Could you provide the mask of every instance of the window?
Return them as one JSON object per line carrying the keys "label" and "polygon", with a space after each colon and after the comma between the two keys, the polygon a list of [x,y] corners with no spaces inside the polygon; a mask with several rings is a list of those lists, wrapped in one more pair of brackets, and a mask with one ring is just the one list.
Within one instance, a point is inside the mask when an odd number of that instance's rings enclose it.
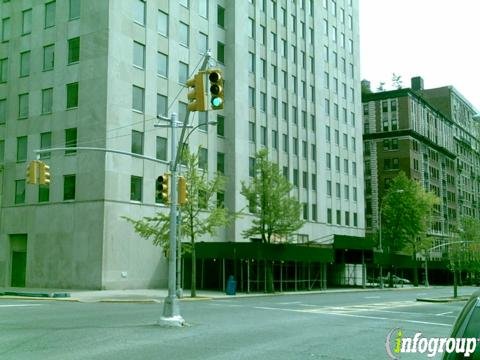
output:
{"label": "window", "polygon": [[348,185],[344,185],[344,198],[347,200],[349,200],[349,187]]}
{"label": "window", "polygon": [[354,160],[352,163],[352,173],[355,177],[357,174],[357,168],[356,163]]}
{"label": "window", "polygon": [[6,120],[7,109],[6,100],[7,99],[0,99],[0,124],[5,124]]}
{"label": "window", "polygon": [[225,63],[225,44],[224,44],[221,42],[217,42],[217,60],[222,63]]}
{"label": "window", "polygon": [[78,107],[78,82],[74,83],[67,84],[67,109]]}
{"label": "window", "polygon": [[298,169],[294,169],[293,172],[293,185],[296,187],[298,187]]}
{"label": "window", "polygon": [[255,158],[251,157],[249,157],[249,175],[250,177],[254,177],[255,175]]}
{"label": "window", "polygon": [[303,188],[308,189],[308,173],[305,171],[303,171],[302,174],[302,184]]}
{"label": "window", "polygon": [[44,185],[40,184],[38,188],[38,202],[48,202],[49,200],[49,185]]}
{"label": "window", "polygon": [[201,147],[199,148],[198,157],[198,166],[200,169],[207,170],[208,168],[208,150],[205,148]]}
{"label": "window", "polygon": [[260,24],[261,34],[261,44],[264,45],[266,44],[266,30],[265,26],[261,25]]}
{"label": "window", "polygon": [[267,128],[265,126],[261,126],[260,128],[261,132],[261,145],[267,146]]}
{"label": "window", "polygon": [[332,184],[330,180],[327,180],[327,195],[330,196],[332,195]]}
{"label": "window", "polygon": [[161,76],[168,77],[168,57],[167,55],[160,52],[158,52],[157,55],[157,74]]}
{"label": "window", "polygon": [[184,84],[187,82],[189,74],[188,64],[181,62],[179,62],[179,83]]}
{"label": "window", "polygon": [[271,49],[273,52],[277,52],[277,34],[273,32],[271,32]]}
{"label": "window", "polygon": [[22,52],[20,55],[20,77],[28,76],[30,73],[30,51],[25,51],[27,52]]}
{"label": "window", "polygon": [[[65,147],[69,148],[70,147],[77,147],[77,128],[68,128],[70,129],[65,129]],[[64,155],[72,154],[76,153],[76,150],[66,150]]]}
{"label": "window", "polygon": [[316,146],[315,144],[311,144],[311,153],[312,153],[311,157],[314,162],[315,162],[317,157],[316,156]]}
{"label": "window", "polygon": [[288,142],[288,138],[286,134],[282,134],[283,142],[283,150],[284,152],[288,152],[288,147],[289,149]]}
{"label": "window", "polygon": [[345,211],[345,224],[346,226],[350,226],[350,215],[349,211]]}
{"label": "window", "polygon": [[325,107],[324,112],[325,110],[325,115],[328,116],[330,115],[330,101],[329,99],[325,99],[324,102]]}
{"label": "window", "polygon": [[225,193],[223,192],[218,192],[216,193],[217,201],[217,205],[216,203],[217,208],[223,208],[225,205]]}
{"label": "window", "polygon": [[217,5],[217,25],[223,28],[224,28],[225,24],[225,8],[219,5]]}
{"label": "window", "polygon": [[251,142],[255,142],[256,138],[255,123],[251,122],[249,122],[249,141]]}
{"label": "window", "polygon": [[157,94],[157,115],[162,116],[167,116],[168,109],[167,102],[167,97],[163,95],[159,94]]}
{"label": "window", "polygon": [[208,0],[199,0],[198,5],[198,7],[199,15],[205,18],[208,18]]}
{"label": "window", "polygon": [[17,162],[23,162],[27,160],[27,136],[20,136],[22,137],[17,137],[17,156],[16,158]]}
{"label": "window", "polygon": [[260,92],[260,110],[264,112],[266,111],[266,93],[262,92]]}
{"label": "window", "polygon": [[332,224],[332,210],[331,208],[327,208],[327,222],[328,224]]}
{"label": "window", "polygon": [[158,136],[156,138],[156,159],[166,161],[167,159],[167,138]]}
{"label": "window", "polygon": [[144,89],[140,87],[133,85],[132,90],[132,109],[141,112],[145,111],[144,110]]}
{"label": "window", "polygon": [[222,115],[217,115],[217,135],[220,136],[224,137],[224,116]]}
{"label": "window", "polygon": [[42,92],[42,114],[48,114],[52,112],[53,94],[53,88],[49,88],[47,89],[43,89]]}
{"label": "window", "polygon": [[221,174],[224,174],[225,172],[225,154],[221,152],[217,152],[217,172]]}
{"label": "window", "polygon": [[0,83],[6,82],[8,78],[8,59],[6,58],[2,59],[0,59]]}
{"label": "window", "polygon": [[307,155],[308,149],[307,151],[308,146],[306,141],[302,141],[302,154],[303,158],[307,159]]}
{"label": "window", "polygon": [[27,118],[29,115],[29,94],[27,93],[25,94],[20,94],[19,97],[19,111],[18,116],[20,119]]}
{"label": "window", "polygon": [[340,158],[339,156],[335,156],[335,170],[338,172],[340,172]]}
{"label": "window", "polygon": [[326,165],[327,169],[331,169],[331,155],[330,153],[326,153]]}
{"label": "window", "polygon": [[276,130],[272,130],[272,137],[271,135],[272,143],[272,148],[276,150],[278,149],[278,131]]}
{"label": "window", "polygon": [[[80,37],[76,37],[68,40],[68,64],[70,64],[75,63],[79,61],[80,51]],[[136,52],[135,45],[134,47],[134,64],[137,65],[136,63],[136,55],[135,50]],[[139,66],[143,68],[143,52],[140,59],[142,61],[141,65],[138,65]],[[133,43],[142,46],[144,46],[138,43]]]}
{"label": "window", "polygon": [[335,144],[338,145],[339,145],[339,131],[337,130],[335,130]]}
{"label": "window", "polygon": [[51,1],[53,2],[46,3],[45,6],[45,22],[44,27],[47,28],[51,27],[55,25],[56,1]]}
{"label": "window", "polygon": [[297,124],[298,120],[298,113],[297,108],[298,107],[294,106],[292,108],[292,119],[294,124]]}
{"label": "window", "polygon": [[250,32],[249,37],[253,39],[255,39],[255,23],[254,19],[250,18],[249,19],[249,28]]}
{"label": "window", "polygon": [[352,193],[353,197],[353,200],[356,201],[357,201],[357,187],[353,187],[353,195]]}
{"label": "window", "polygon": [[179,34],[179,43],[183,45],[188,47],[189,45],[189,26],[186,24],[182,22],[180,22],[178,30],[179,31],[178,36]]}
{"label": "window", "polygon": [[255,89],[251,87],[249,87],[249,107],[254,108],[255,106]]}
{"label": "window", "polygon": [[312,190],[317,190],[317,178],[316,174],[311,174],[311,186]]}
{"label": "window", "polygon": [[303,218],[304,220],[308,220],[308,205],[307,203],[303,203],[302,205],[303,209]]}
{"label": "window", "polygon": [[338,210],[336,212],[336,221],[337,225],[341,225],[341,212],[342,211]]}
{"label": "window", "polygon": [[64,200],[74,200],[75,198],[76,179],[76,175],[64,175]]}
{"label": "window", "polygon": [[143,150],[144,138],[143,140],[144,135],[143,132],[132,130],[131,152],[137,154],[143,154]]}
{"label": "window", "polygon": [[340,183],[337,182],[336,185],[336,196],[339,200],[341,197],[341,188]]}
{"label": "window", "polygon": [[198,35],[197,45],[198,47],[199,53],[203,54],[204,53],[208,50],[209,46],[208,45],[208,35],[205,34],[201,32],[199,32]]}
{"label": "window", "polygon": [[312,204],[312,219],[313,221],[317,221],[317,206],[316,204]]}
{"label": "window", "polygon": [[25,203],[25,193],[26,187],[25,180],[23,179],[19,180],[16,180],[15,183],[15,204],[21,204]]}
{"label": "window", "polygon": [[353,213],[353,226],[357,227],[358,225],[357,213]]}
{"label": "window", "polygon": [[145,24],[145,2],[142,0],[134,0],[134,12],[133,10],[134,22],[135,22],[140,25],[144,26]]}
{"label": "window", "polygon": [[331,137],[330,126],[326,125],[326,141],[329,142],[331,141]]}
{"label": "window", "polygon": [[249,52],[249,72],[251,73],[255,73],[255,54],[251,52]]}
{"label": "window", "polygon": [[142,200],[142,196],[143,178],[138,176],[131,176],[131,181],[130,200],[133,201],[137,201],[141,202]]}
{"label": "window", "polygon": [[[50,132],[45,132],[40,134],[40,149],[46,149],[51,148],[51,137],[52,133]],[[40,155],[40,159],[50,158],[50,152],[46,153],[41,153]]]}
{"label": "window", "polygon": [[30,34],[32,29],[32,9],[29,9],[22,12],[22,35]]}
{"label": "window", "polygon": [[266,60],[264,59],[260,59],[261,66],[260,69],[261,72],[260,75],[263,79],[264,78],[266,77]]}
{"label": "window", "polygon": [[48,70],[52,70],[54,67],[54,43],[50,45],[44,46],[43,66],[44,71]]}
{"label": "window", "polygon": [[10,18],[6,18],[2,19],[2,36],[1,40],[4,42],[9,40],[10,38]]}
{"label": "window", "polygon": [[162,35],[164,36],[168,36],[168,14],[164,13],[164,12],[159,10],[158,15],[157,32]]}
{"label": "window", "polygon": [[293,140],[293,153],[294,155],[298,155],[298,139],[294,137]]}
{"label": "window", "polygon": [[80,0],[69,0],[69,20],[71,20],[76,19],[80,17]]}

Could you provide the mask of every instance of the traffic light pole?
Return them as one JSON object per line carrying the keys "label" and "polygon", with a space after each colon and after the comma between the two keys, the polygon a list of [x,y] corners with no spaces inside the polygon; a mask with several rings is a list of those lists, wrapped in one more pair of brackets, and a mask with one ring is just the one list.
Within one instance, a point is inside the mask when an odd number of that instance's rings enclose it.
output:
{"label": "traffic light pole", "polygon": [[179,125],[183,126],[183,123],[177,123],[177,113],[172,113],[170,118],[171,138],[171,149],[170,178],[170,219],[169,248],[168,271],[168,294],[164,302],[163,316],[159,319],[159,325],[166,326],[182,326],[185,322],[180,313],[179,301],[176,292],[176,281],[177,239],[177,191],[176,166],[177,152],[176,129]]}

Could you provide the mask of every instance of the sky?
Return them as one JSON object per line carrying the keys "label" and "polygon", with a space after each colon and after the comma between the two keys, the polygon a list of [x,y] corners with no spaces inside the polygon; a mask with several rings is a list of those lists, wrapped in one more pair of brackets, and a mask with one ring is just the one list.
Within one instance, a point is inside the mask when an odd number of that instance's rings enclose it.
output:
{"label": "sky", "polygon": [[480,112],[480,0],[359,0],[360,14],[360,35],[361,79],[370,80],[372,90],[376,89],[381,81],[385,82],[386,90],[391,88],[392,72],[402,77],[403,87],[410,87],[410,79],[414,76],[422,76],[425,88],[431,88],[452,85]]}

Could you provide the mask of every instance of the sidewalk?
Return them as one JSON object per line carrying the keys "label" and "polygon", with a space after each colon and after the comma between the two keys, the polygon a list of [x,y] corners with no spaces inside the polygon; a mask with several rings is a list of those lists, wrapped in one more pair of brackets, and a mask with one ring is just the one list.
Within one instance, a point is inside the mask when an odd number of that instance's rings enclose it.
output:
{"label": "sidewalk", "polygon": [[[68,301],[89,302],[135,302],[154,303],[163,302],[164,298],[168,295],[167,289],[142,289],[120,290],[82,290],[60,289],[11,288],[0,288],[0,299],[24,299]],[[191,298],[189,289],[184,289],[181,301],[192,301],[218,299],[227,299],[249,297],[290,295],[353,292],[362,292],[379,291],[379,288],[331,288],[333,289],[321,290],[287,292],[265,293],[261,292],[249,293],[238,293],[232,296],[219,291],[197,290],[197,297]],[[385,288],[380,291],[389,291],[419,289],[411,286],[396,288]]]}

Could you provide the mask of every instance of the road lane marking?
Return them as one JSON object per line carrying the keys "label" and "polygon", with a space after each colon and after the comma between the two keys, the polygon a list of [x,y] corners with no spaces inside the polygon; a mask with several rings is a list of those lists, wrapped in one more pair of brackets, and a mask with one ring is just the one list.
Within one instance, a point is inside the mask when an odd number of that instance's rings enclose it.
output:
{"label": "road lane marking", "polygon": [[301,304],[301,302],[299,301],[294,301],[290,302],[280,302],[277,304],[284,305],[299,304]]}
{"label": "road lane marking", "polygon": [[[453,313],[453,311],[448,311],[450,312],[447,312],[435,314],[437,316],[445,316],[445,315]],[[456,316],[452,316],[450,317],[454,317]]]}
{"label": "road lane marking", "polygon": [[367,299],[378,299],[382,297],[379,296],[367,296],[363,298]]}
{"label": "road lane marking", "polygon": [[45,304],[0,304],[0,307],[22,307],[37,306],[41,306]]}
{"label": "road lane marking", "polygon": [[296,309],[280,308],[259,306],[254,308],[262,310],[271,310],[293,312],[297,312],[306,314],[310,313],[314,314],[318,314],[338,316],[350,317],[370,319],[377,320],[382,320],[402,322],[431,325],[451,327],[453,324],[449,324],[434,322],[423,321],[417,320],[403,319],[374,316],[362,315],[346,313],[336,312],[330,312],[319,309],[312,310],[302,309]]}

